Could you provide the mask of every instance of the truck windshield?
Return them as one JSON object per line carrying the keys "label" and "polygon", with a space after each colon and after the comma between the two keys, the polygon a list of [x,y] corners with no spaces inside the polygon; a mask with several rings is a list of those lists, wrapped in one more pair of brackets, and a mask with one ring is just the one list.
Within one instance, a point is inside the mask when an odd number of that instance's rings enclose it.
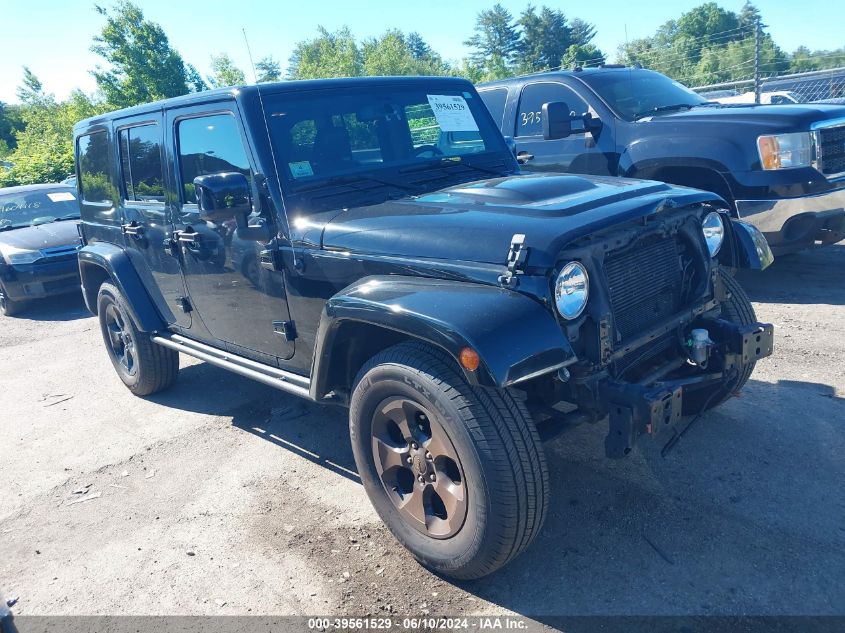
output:
{"label": "truck windshield", "polygon": [[413,85],[363,86],[341,92],[332,90],[273,94],[264,99],[271,139],[280,173],[288,196],[297,199],[297,203],[312,209],[370,203],[372,198],[420,194],[451,184],[511,173],[515,170],[514,161],[498,129],[494,126],[477,94],[454,85],[433,82],[430,86]]}
{"label": "truck windshield", "polygon": [[614,110],[624,118],[630,120],[658,113],[689,108],[708,103],[707,100],[679,83],[657,72],[639,69],[626,69],[586,74],[580,78]]}
{"label": "truck windshield", "polygon": [[76,199],[75,193],[71,188],[63,188],[22,191],[4,194],[0,192],[0,231],[69,219],[76,219],[80,217],[79,205]]}

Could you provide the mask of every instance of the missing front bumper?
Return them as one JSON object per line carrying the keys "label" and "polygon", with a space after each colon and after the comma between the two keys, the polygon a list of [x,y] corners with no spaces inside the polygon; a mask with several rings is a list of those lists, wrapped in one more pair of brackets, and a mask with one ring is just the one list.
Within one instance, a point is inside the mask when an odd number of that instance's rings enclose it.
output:
{"label": "missing front bumper", "polygon": [[706,382],[716,383],[728,379],[741,367],[755,362],[772,354],[773,348],[773,325],[760,323],[741,325],[722,320],[706,321],[710,335],[716,341],[712,353],[720,360],[720,366],[712,371],[679,379],[657,381],[652,384],[628,383],[608,378],[600,383],[599,392],[605,404],[609,419],[609,430],[605,442],[606,455],[611,458],[621,458],[630,453],[641,435],[656,436],[674,427],[682,418],[684,388],[690,385]]}

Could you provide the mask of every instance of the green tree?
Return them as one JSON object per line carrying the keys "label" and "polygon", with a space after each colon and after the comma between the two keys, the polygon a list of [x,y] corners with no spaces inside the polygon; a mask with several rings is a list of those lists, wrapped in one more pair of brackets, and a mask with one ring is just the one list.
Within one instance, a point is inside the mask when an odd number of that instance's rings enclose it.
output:
{"label": "green tree", "polygon": [[563,12],[543,6],[538,14],[534,6],[529,5],[520,16],[518,23],[522,30],[519,68],[520,72],[531,72],[560,67],[562,58],[573,43],[571,32],[567,19]]}
{"label": "green tree", "polygon": [[6,156],[17,147],[16,134],[23,130],[24,124],[22,117],[22,110],[21,106],[7,104],[0,101],[0,159]]}
{"label": "green tree", "polygon": [[243,71],[235,65],[232,59],[225,52],[218,55],[212,55],[211,62],[212,75],[207,78],[209,85],[213,88],[219,88],[246,84],[246,79]]}
{"label": "green tree", "polygon": [[289,61],[288,75],[294,79],[306,79],[332,77],[350,77],[363,75],[363,61],[361,52],[348,27],[344,27],[335,32],[331,32],[319,25],[317,37],[297,43]]}
{"label": "green tree", "polygon": [[42,82],[37,77],[28,66],[23,66],[23,78],[22,82],[18,87],[16,91],[16,95],[21,102],[25,104],[35,104],[45,99]]}
{"label": "green tree", "polygon": [[593,44],[580,45],[578,44],[573,44],[565,52],[561,60],[561,66],[565,68],[598,66],[605,63],[606,59],[605,54]]}
{"label": "green tree", "polygon": [[[52,182],[57,182],[72,173],[74,163],[72,139],[72,126],[80,120],[105,111],[106,107],[103,103],[95,103],[81,91],[74,91],[67,101],[58,103],[53,96],[39,90],[29,94],[27,102],[20,109],[23,128],[15,133],[16,148],[6,157],[13,165],[10,170],[0,171],[0,186]],[[27,73],[22,88],[31,89],[35,84],[35,75]]]}
{"label": "green tree", "polygon": [[445,75],[449,73],[449,66],[424,43],[421,38],[414,42],[414,49],[408,39],[400,30],[389,30],[380,37],[368,40],[364,42],[361,48],[363,63],[363,73],[368,76],[413,75]]}
{"label": "green tree", "polygon": [[98,66],[92,73],[109,106],[119,108],[184,94],[203,88],[197,72],[186,64],[178,52],[170,46],[168,39],[160,25],[145,19],[142,10],[136,5],[124,0],[120,0],[111,11],[96,5],[96,11],[107,20],[99,35],[95,37],[92,51],[101,56],[109,64],[107,69]]}
{"label": "green tree", "polygon": [[508,69],[512,66],[520,50],[520,36],[511,14],[502,5],[497,3],[491,9],[482,11],[478,14],[474,28],[474,34],[463,44],[474,49],[469,58],[474,64],[489,69],[496,65],[504,64]]}
{"label": "green tree", "polygon": [[594,38],[596,34],[596,30],[594,25],[579,18],[574,18],[569,25],[570,31],[571,42],[576,45],[581,46],[587,46]]}
{"label": "green tree", "polygon": [[282,76],[280,63],[271,56],[266,56],[257,62],[256,67],[257,77],[256,79],[257,83],[273,82],[280,81]]}

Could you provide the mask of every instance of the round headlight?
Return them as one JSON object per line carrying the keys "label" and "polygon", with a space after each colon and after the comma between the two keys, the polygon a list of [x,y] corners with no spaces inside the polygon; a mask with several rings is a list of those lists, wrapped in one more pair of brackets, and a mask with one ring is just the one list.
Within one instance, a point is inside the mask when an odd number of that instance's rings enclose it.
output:
{"label": "round headlight", "polygon": [[565,319],[570,320],[577,318],[583,311],[587,303],[589,292],[589,280],[587,272],[583,265],[578,262],[573,261],[566,264],[558,275],[555,286],[555,300],[558,311]]}
{"label": "round headlight", "polygon": [[711,257],[715,257],[719,251],[724,239],[725,227],[720,213],[716,212],[709,212],[702,222],[702,231]]}

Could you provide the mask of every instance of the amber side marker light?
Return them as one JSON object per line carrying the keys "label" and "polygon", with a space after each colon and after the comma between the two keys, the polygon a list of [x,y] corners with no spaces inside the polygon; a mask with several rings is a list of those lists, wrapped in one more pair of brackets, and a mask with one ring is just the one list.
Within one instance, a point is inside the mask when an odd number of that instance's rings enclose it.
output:
{"label": "amber side marker light", "polygon": [[464,347],[459,354],[459,361],[464,368],[469,371],[476,371],[480,364],[480,358],[477,352],[469,347]]}

